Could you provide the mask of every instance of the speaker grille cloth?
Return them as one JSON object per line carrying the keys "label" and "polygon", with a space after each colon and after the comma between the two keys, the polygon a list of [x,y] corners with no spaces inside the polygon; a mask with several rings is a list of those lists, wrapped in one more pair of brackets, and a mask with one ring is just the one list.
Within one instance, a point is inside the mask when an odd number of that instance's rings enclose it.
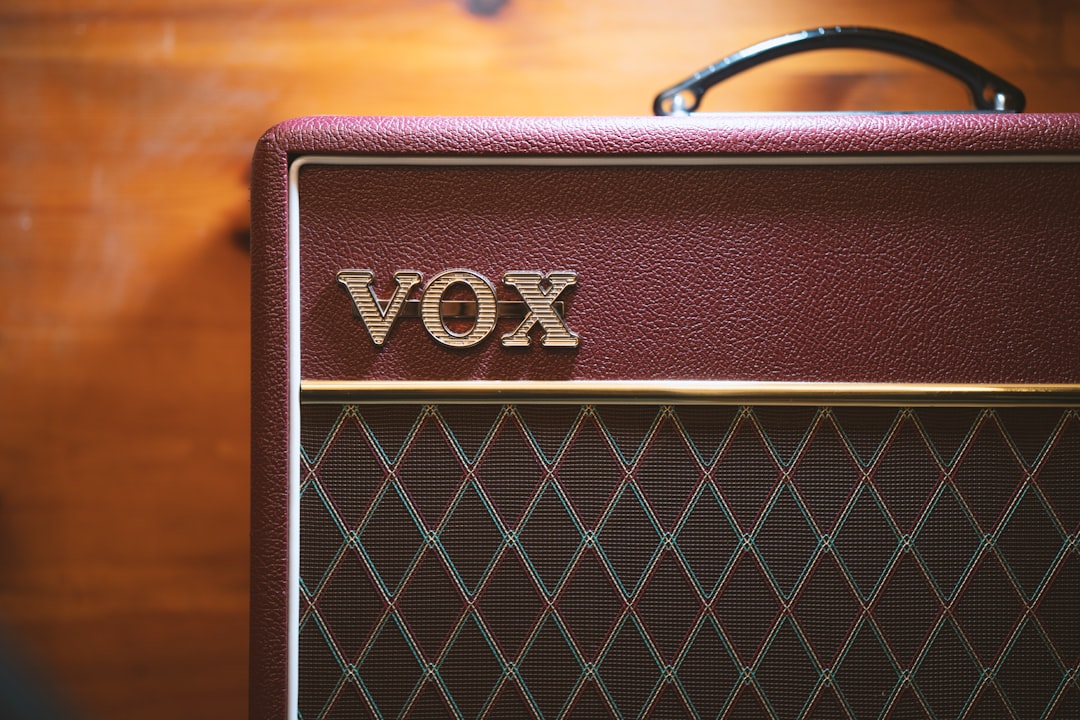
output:
{"label": "speaker grille cloth", "polygon": [[495,405],[303,406],[301,420],[299,706],[302,718],[630,718],[803,717],[834,718],[1079,718],[1078,661],[1080,418],[1075,409],[1008,409]]}

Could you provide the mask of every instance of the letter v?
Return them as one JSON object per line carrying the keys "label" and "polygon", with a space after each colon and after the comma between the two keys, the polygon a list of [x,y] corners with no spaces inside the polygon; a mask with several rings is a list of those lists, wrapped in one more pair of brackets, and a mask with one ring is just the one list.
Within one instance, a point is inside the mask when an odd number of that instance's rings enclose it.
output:
{"label": "letter v", "polygon": [[398,286],[384,308],[376,297],[371,286],[375,274],[368,270],[341,270],[337,276],[338,282],[346,288],[375,345],[382,346],[400,313],[406,299],[413,287],[421,282],[422,278],[420,273],[412,271],[399,271],[393,275]]}

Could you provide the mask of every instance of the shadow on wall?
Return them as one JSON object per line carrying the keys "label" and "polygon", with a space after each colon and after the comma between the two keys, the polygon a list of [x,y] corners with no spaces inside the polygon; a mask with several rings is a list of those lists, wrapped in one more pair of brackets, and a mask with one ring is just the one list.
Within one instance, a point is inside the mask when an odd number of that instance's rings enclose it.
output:
{"label": "shadow on wall", "polygon": [[509,0],[467,0],[466,4],[467,10],[475,15],[484,16],[494,16]]}
{"label": "shadow on wall", "polygon": [[0,630],[0,716],[6,720],[70,720],[73,716],[66,704],[19,650],[8,632]]}

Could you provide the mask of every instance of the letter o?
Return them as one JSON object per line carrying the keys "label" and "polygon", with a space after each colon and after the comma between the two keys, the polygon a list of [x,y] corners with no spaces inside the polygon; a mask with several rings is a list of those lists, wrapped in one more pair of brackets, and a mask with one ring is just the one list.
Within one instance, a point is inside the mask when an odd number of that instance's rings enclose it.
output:
{"label": "letter o", "polygon": [[[467,270],[448,270],[434,276],[424,290],[420,311],[422,322],[428,333],[437,341],[449,347],[465,348],[473,346],[484,340],[494,329],[497,319],[497,302],[494,287],[486,278]],[[475,296],[477,305],[477,314],[472,328],[462,334],[451,331],[444,323],[441,304],[446,291],[455,284],[465,284]]]}

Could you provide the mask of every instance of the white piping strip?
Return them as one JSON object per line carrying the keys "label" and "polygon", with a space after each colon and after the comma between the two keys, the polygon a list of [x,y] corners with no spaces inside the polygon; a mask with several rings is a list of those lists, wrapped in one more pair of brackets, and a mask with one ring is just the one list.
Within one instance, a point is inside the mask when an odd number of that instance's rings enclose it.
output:
{"label": "white piping strip", "polygon": [[300,464],[300,404],[299,400],[301,367],[300,336],[299,208],[298,179],[299,163],[289,168],[288,227],[288,311],[289,407],[288,416],[289,454],[288,563],[288,592],[287,647],[288,657],[287,718],[298,719],[299,574],[300,564],[299,552]]}
{"label": "white piping strip", "polygon": [[398,156],[384,155],[343,156],[311,154],[298,157],[292,161],[292,168],[308,164],[354,166],[457,166],[480,167],[521,166],[559,167],[634,167],[663,166],[683,167],[734,166],[824,166],[931,165],[1034,164],[1080,163],[1080,154],[984,154],[980,155],[922,154],[872,154],[850,155],[844,154],[792,155],[772,154],[750,155],[709,155],[689,156],[665,155],[626,157],[592,156],[588,155],[552,157],[538,156]]}

